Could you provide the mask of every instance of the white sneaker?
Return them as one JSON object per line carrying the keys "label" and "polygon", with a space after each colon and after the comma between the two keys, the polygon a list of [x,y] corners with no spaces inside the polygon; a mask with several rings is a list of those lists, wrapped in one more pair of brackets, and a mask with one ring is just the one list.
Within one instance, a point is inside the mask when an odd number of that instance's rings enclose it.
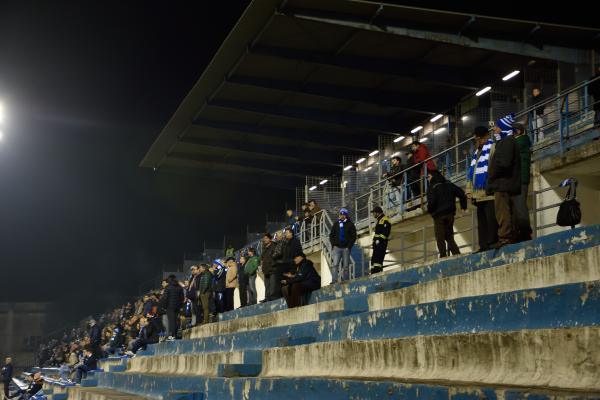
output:
{"label": "white sneaker", "polygon": [[175,338],[172,336],[170,336],[165,340],[170,341],[175,341]]}

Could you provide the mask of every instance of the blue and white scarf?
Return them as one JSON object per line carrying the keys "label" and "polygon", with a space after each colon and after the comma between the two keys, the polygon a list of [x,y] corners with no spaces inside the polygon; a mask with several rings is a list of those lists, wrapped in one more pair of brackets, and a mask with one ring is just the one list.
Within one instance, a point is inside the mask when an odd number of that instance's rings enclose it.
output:
{"label": "blue and white scarf", "polygon": [[479,149],[475,150],[467,176],[468,180],[473,183],[473,190],[484,190],[486,189],[488,174],[488,167],[490,154],[494,141],[490,138],[484,145],[480,152]]}

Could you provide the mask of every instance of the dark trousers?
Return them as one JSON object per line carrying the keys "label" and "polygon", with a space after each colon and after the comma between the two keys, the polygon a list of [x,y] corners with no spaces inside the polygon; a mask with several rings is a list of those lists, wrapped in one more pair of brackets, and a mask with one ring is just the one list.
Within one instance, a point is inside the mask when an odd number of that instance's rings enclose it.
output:
{"label": "dark trousers", "polygon": [[284,292],[286,301],[288,308],[294,308],[303,305],[306,295],[314,291],[301,283],[294,283],[290,285],[286,285]]}
{"label": "dark trousers", "polygon": [[137,353],[137,351],[141,349],[145,350],[148,344],[154,343],[146,339],[140,338],[136,338],[131,344],[131,350],[133,353]]}
{"label": "dark trousers", "polygon": [[223,313],[225,309],[225,292],[219,291],[215,291],[214,294],[214,298],[215,312],[218,314]]}
{"label": "dark trousers", "polygon": [[521,192],[519,195],[511,196],[511,200],[513,208],[513,225],[517,232],[517,241],[521,242],[524,241],[531,240],[532,230],[530,222],[529,211],[527,202],[528,198],[528,184],[521,184]]}
{"label": "dark trousers", "polygon": [[477,214],[479,249],[482,250],[486,250],[490,249],[492,245],[498,242],[498,226],[495,213],[494,201],[490,200],[488,201],[476,202]]}
{"label": "dark trousers", "polygon": [[224,310],[227,311],[232,311],[234,308],[234,298],[235,288],[226,288],[224,302]]}
{"label": "dark trousers", "polygon": [[248,291],[247,293],[248,287],[248,276],[243,273],[242,273],[238,275],[239,291],[240,303],[241,307],[245,307],[248,303]]}
{"label": "dark trousers", "polygon": [[76,368],[76,381],[77,383],[81,383],[82,379],[86,377],[87,375],[88,370],[86,366],[85,365],[81,365]]}
{"label": "dark trousers", "polygon": [[200,303],[202,310],[202,323],[208,323],[210,319],[210,304],[212,301],[211,297],[211,293],[209,292],[210,293],[200,294]]}
{"label": "dark trousers", "polygon": [[173,338],[177,337],[178,328],[179,322],[179,310],[177,310],[167,309],[166,313],[168,322],[168,335],[173,337]]}
{"label": "dark trousers", "polygon": [[4,395],[7,397],[9,397],[9,389],[10,381],[4,381],[3,383],[3,387]]}
{"label": "dark trousers", "polygon": [[446,257],[450,252],[454,255],[460,254],[459,249],[454,239],[453,225],[454,223],[454,215],[449,214],[449,215],[438,216],[434,217],[434,232],[440,257]]}
{"label": "dark trousers", "polygon": [[265,295],[265,300],[268,301],[272,300],[272,292],[273,290],[271,284],[271,277],[273,274],[268,273],[270,274],[264,274]]}
{"label": "dark trousers", "polygon": [[513,208],[510,194],[507,192],[494,192],[494,203],[496,218],[498,225],[498,241],[503,244],[513,242],[516,238],[513,215]]}
{"label": "dark trousers", "polygon": [[371,262],[371,267],[375,268],[380,267],[378,268],[383,268],[384,259],[386,254],[387,249],[388,241],[380,238],[377,238],[373,240],[372,248],[373,247],[372,251]]}

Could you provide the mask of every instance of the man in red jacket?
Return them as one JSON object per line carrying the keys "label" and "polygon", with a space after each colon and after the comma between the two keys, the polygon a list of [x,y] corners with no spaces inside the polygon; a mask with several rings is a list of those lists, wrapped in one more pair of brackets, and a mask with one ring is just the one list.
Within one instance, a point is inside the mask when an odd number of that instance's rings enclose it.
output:
{"label": "man in red jacket", "polygon": [[[427,159],[431,157],[431,155],[426,145],[420,142],[415,138],[411,145],[411,151],[413,154],[413,160],[415,165],[423,162]],[[428,171],[433,171],[438,170],[433,160],[430,159],[426,162]],[[421,172],[420,175],[423,176],[424,174],[424,168],[421,168]]]}

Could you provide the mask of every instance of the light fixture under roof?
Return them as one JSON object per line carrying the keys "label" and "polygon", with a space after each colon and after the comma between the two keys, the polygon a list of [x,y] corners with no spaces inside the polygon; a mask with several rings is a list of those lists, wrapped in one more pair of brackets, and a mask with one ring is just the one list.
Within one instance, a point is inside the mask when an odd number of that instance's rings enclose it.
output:
{"label": "light fixture under roof", "polygon": [[429,139],[426,137],[424,137],[418,140],[420,141],[418,142],[423,143],[425,142]]}
{"label": "light fixture under roof", "polygon": [[361,158],[356,161],[356,164],[359,164],[365,161],[367,159],[363,157],[364,158]]}
{"label": "light fixture under roof", "polygon": [[411,134],[412,132],[413,134],[417,132],[418,132],[423,129],[423,126],[418,126],[411,130]]}
{"label": "light fixture under roof", "polygon": [[398,152],[393,153],[391,157],[392,157],[392,158],[400,155],[402,153],[398,151]]}
{"label": "light fixture under roof", "polygon": [[399,136],[392,141],[395,143],[397,143],[406,138],[403,136]]}
{"label": "light fixture under roof", "polygon": [[312,191],[316,189],[318,187],[316,186],[311,186],[309,189],[309,191]]}
{"label": "light fixture under roof", "polygon": [[369,152],[369,156],[372,156],[370,157],[374,156],[379,153],[379,150],[376,150],[372,151],[370,154]]}
{"label": "light fixture under roof", "polygon": [[327,179],[323,179],[320,183],[319,181],[319,185],[323,185],[327,183]]}
{"label": "light fixture under roof", "polygon": [[437,135],[440,134],[444,132],[446,128],[444,127],[443,127],[436,129],[433,133],[435,134],[433,135]]}
{"label": "light fixture under roof", "polygon": [[492,89],[492,87],[491,86],[487,86],[476,93],[476,96],[480,96],[486,93]]}
{"label": "light fixture under roof", "polygon": [[349,165],[345,167],[344,170],[345,171],[347,171],[353,168],[353,166],[351,165]]}
{"label": "light fixture under roof", "polygon": [[520,71],[519,70],[515,70],[502,78],[503,81],[506,81],[514,77],[520,73]]}
{"label": "light fixture under roof", "polygon": [[443,117],[443,114],[439,114],[430,119],[430,122],[435,122]]}
{"label": "light fixture under roof", "polygon": [[364,172],[370,171],[369,170],[373,167],[370,166],[368,167],[365,169],[364,168]]}

